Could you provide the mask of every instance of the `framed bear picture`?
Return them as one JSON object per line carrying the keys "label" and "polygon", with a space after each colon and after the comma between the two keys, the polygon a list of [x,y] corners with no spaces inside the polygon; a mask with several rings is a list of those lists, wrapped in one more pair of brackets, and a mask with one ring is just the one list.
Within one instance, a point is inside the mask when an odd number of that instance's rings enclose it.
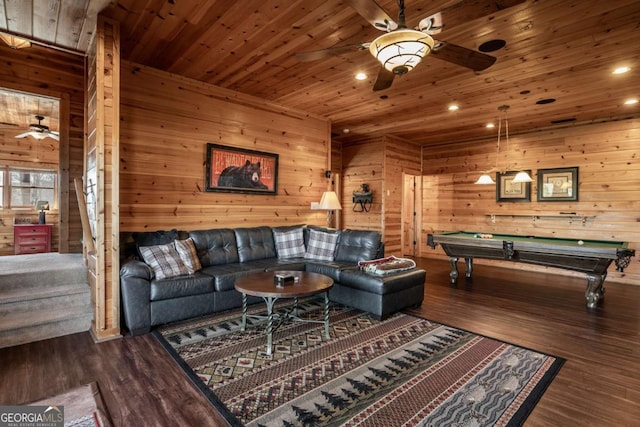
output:
{"label": "framed bear picture", "polygon": [[207,144],[206,155],[205,190],[212,192],[228,192],[254,194],[277,194],[278,154],[269,153],[208,143]]}

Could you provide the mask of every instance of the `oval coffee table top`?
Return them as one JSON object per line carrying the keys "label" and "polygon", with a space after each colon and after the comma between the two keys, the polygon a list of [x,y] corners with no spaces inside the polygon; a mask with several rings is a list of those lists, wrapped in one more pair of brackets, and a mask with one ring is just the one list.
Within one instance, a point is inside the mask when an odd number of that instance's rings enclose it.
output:
{"label": "oval coffee table top", "polygon": [[[253,296],[262,297],[271,297],[292,298],[309,296],[328,291],[333,285],[333,280],[329,277],[321,274],[301,271],[282,271],[278,271],[255,273],[240,277],[235,282],[235,289],[242,293]],[[298,282],[287,284],[283,286],[277,286],[273,278],[276,273],[281,274],[292,275],[299,278]]]}

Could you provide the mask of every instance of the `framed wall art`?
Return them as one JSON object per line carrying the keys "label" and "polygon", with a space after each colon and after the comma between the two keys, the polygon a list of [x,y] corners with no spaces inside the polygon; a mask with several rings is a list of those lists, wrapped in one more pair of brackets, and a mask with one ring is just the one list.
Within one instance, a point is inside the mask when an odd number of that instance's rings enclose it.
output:
{"label": "framed wall art", "polygon": [[208,143],[206,150],[205,190],[212,192],[226,192],[260,194],[277,194],[278,154],[269,153]]}
{"label": "framed wall art", "polygon": [[[505,202],[530,202],[531,198],[531,182],[522,183],[524,182],[515,183],[513,180],[518,172],[519,171],[508,171],[504,173],[498,172],[496,174],[496,201]],[[526,172],[530,175],[532,171],[528,170]]]}
{"label": "framed wall art", "polygon": [[538,170],[538,178],[537,201],[578,201],[578,167],[570,167],[568,168],[544,169]]}

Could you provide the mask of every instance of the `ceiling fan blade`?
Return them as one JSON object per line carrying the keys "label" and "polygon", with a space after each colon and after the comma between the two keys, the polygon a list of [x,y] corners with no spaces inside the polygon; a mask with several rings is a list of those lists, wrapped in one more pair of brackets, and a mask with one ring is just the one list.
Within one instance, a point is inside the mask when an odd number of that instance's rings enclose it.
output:
{"label": "ceiling fan blade", "polygon": [[475,19],[486,16],[491,14],[514,6],[525,2],[527,0],[465,0],[441,10],[442,19],[445,29],[466,23]]}
{"label": "ceiling fan blade", "polygon": [[386,11],[379,6],[374,0],[347,0],[345,1],[372,25],[377,29],[386,31],[387,30],[393,30],[397,28],[397,23],[388,15]]}
{"label": "ceiling fan blade", "polygon": [[340,54],[349,53],[360,50],[364,50],[368,49],[369,43],[363,43],[365,44],[351,45],[340,46],[319,50],[313,51],[299,52],[295,54],[296,58],[301,62],[310,62],[330,58]]}
{"label": "ceiling fan blade", "polygon": [[59,141],[59,134],[56,132],[49,132],[48,131],[47,136],[57,141]]}
{"label": "ceiling fan blade", "polygon": [[383,67],[380,67],[378,75],[373,87],[373,91],[378,91],[390,88],[394,80],[395,76],[394,72],[389,71]]}
{"label": "ceiling fan blade", "polygon": [[14,138],[24,138],[30,135],[31,135],[31,131],[27,132],[14,136],[16,137]]}
{"label": "ceiling fan blade", "polygon": [[439,42],[440,45],[431,52],[434,57],[457,65],[471,69],[474,71],[482,71],[493,65],[498,58],[460,46],[454,44],[443,42]]}

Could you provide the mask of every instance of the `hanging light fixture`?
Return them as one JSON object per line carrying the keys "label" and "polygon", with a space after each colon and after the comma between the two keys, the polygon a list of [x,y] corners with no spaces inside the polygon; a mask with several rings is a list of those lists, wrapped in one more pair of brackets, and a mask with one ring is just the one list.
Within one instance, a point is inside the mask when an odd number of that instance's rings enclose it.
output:
{"label": "hanging light fixture", "polygon": [[[525,183],[532,182],[532,179],[528,173],[524,171],[519,171],[511,182],[516,183]],[[507,152],[508,154],[509,140],[509,131],[507,114],[508,106],[503,106],[500,108],[504,107],[505,119],[505,132],[507,144]]]}
{"label": "hanging light fixture", "polygon": [[378,37],[371,43],[369,48],[370,52],[381,64],[385,69],[397,75],[402,75],[407,73],[417,66],[421,62],[422,58],[430,53],[434,46],[434,39],[429,35],[417,30],[409,29],[406,27],[404,10],[404,0],[398,0],[399,7],[398,26],[396,30],[388,32]]}
{"label": "hanging light fixture", "polygon": [[[495,182],[488,172],[499,171],[498,165],[500,146],[502,122],[502,118],[500,115],[498,123],[498,132],[497,149],[495,167],[480,176],[474,184],[495,184]],[[507,152],[508,154],[509,140],[509,136],[507,112],[510,106],[506,105],[503,105],[498,107],[499,112],[504,113],[505,129],[505,134],[507,146]],[[511,182],[520,183],[532,182],[532,179],[526,171],[519,171]]]}

